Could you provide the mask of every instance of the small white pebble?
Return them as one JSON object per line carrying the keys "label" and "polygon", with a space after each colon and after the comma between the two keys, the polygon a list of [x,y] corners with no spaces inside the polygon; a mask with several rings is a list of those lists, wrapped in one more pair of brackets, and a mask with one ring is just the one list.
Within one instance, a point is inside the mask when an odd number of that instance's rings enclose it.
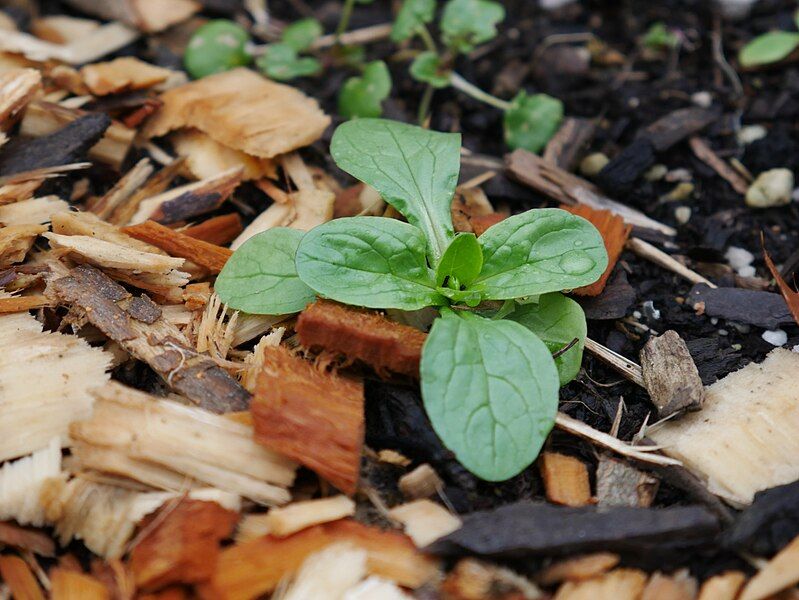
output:
{"label": "small white pebble", "polygon": [[750,186],[745,197],[745,201],[748,206],[756,208],[763,208],[786,205],[791,201],[794,185],[794,174],[788,169],[782,168],[768,170],[760,174]]}
{"label": "small white pebble", "polygon": [[751,265],[754,260],[754,255],[746,249],[734,246],[730,246],[726,251],[724,256],[728,263],[733,269],[737,270],[743,267]]}
{"label": "small white pebble", "polygon": [[683,168],[679,168],[668,171],[665,176],[665,180],[668,182],[691,182],[693,178],[692,173],[687,169]]}
{"label": "small white pebble", "polygon": [[795,188],[792,193],[791,197],[793,201],[798,202],[799,202],[799,188]]}
{"label": "small white pebble", "polygon": [[656,309],[654,306],[653,301],[649,300],[643,303],[644,314],[649,318],[656,320],[660,319],[661,314],[660,310]]}
{"label": "small white pebble", "polygon": [[752,125],[743,127],[738,131],[737,140],[740,145],[746,145],[763,138],[768,134],[766,128],[760,125]]}
{"label": "small white pebble", "polygon": [[774,346],[779,347],[784,345],[787,343],[788,337],[786,332],[780,329],[775,330],[770,330],[764,331],[761,337],[768,343]]}
{"label": "small white pebble", "polygon": [[696,105],[703,108],[707,108],[710,107],[713,101],[713,97],[711,93],[707,91],[700,91],[695,93],[691,97],[691,101]]}
{"label": "small white pebble", "polygon": [[674,213],[675,215],[675,219],[681,224],[686,224],[690,219],[692,215],[692,211],[690,207],[682,206],[676,208]]}
{"label": "small white pebble", "polygon": [[799,345],[795,345],[790,349],[794,352],[799,353]]}
{"label": "small white pebble", "polygon": [[713,316],[710,320],[712,325],[717,325],[719,321],[718,318],[714,317]]}
{"label": "small white pebble", "polygon": [[545,10],[554,10],[566,5],[576,0],[540,0],[541,7]]}
{"label": "small white pebble", "polygon": [[636,310],[636,311],[633,312],[633,317],[637,320],[638,320],[642,317],[642,313],[641,312]]}
{"label": "small white pebble", "polygon": [[579,167],[582,174],[588,177],[594,177],[609,163],[610,159],[604,154],[600,152],[596,152],[588,155],[582,160]]}
{"label": "small white pebble", "polygon": [[721,336],[726,336],[730,333],[727,330],[722,328],[718,330],[718,334]]}
{"label": "small white pebble", "polygon": [[640,99],[636,97],[633,97],[628,100],[628,106],[633,109],[637,108],[640,104]]}
{"label": "small white pebble", "polygon": [[734,328],[743,334],[748,334],[750,331],[751,327],[749,324],[741,323],[737,323],[733,322],[732,324]]}
{"label": "small white pebble", "polygon": [[731,345],[731,348],[736,351],[740,351],[742,348],[742,344],[738,343],[736,343]]}
{"label": "small white pebble", "polygon": [[755,266],[748,265],[738,269],[737,272],[739,276],[744,277],[750,278],[751,277],[755,277],[756,273]]}
{"label": "small white pebble", "polygon": [[651,182],[655,182],[661,180],[668,173],[668,169],[665,165],[661,164],[654,164],[650,169],[645,172],[644,176],[645,180]]}

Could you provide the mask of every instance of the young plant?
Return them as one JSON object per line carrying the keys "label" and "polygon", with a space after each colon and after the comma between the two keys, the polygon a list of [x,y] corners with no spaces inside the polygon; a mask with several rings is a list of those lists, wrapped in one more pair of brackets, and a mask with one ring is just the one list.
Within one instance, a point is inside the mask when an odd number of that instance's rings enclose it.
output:
{"label": "young plant", "polygon": [[[216,281],[215,291],[230,307],[252,313],[281,314],[301,311],[316,295],[365,308],[412,310],[433,306],[439,311],[424,345],[420,370],[423,401],[435,431],[463,465],[482,479],[500,481],[518,474],[536,458],[554,422],[558,401],[558,387],[577,375],[585,336],[585,319],[578,305],[558,292],[592,283],[606,269],[607,257],[600,234],[588,221],[558,209],[535,209],[505,219],[479,236],[454,233],[450,210],[460,167],[460,135],[433,132],[406,124],[377,119],[360,119],[339,125],[332,139],[331,154],[340,168],[375,188],[408,222],[379,217],[339,218],[304,233],[276,227],[252,238],[234,253]],[[499,311],[487,300],[505,301]]]}
{"label": "young plant", "polygon": [[190,76],[196,79],[242,66],[247,65],[253,60],[246,47],[249,40],[247,31],[234,22],[226,20],[213,20],[198,28],[188,43],[184,56],[184,65]]}
{"label": "young plant", "polygon": [[478,100],[503,111],[505,141],[512,148],[522,148],[535,152],[540,151],[558,129],[563,117],[563,106],[560,101],[544,94],[529,95],[523,90],[510,102],[492,96],[467,81],[451,68],[457,55],[467,54],[483,43],[492,40],[497,34],[497,24],[505,18],[505,10],[500,3],[489,0],[449,0],[444,6],[439,24],[444,51],[440,50],[426,27],[435,18],[436,0],[404,0],[392,30],[392,40],[399,42],[418,36],[427,48],[415,58],[410,68],[411,76],[428,85],[420,107],[420,122],[426,118],[433,90],[451,86]]}
{"label": "young plant", "polygon": [[301,53],[308,51],[316,40],[322,33],[322,25],[315,19],[310,18],[297,21],[286,27],[283,32],[280,42],[267,45],[260,57],[256,60],[256,64],[260,70],[273,79],[285,81],[299,77],[317,75],[322,69],[321,64],[317,58],[309,56],[301,56]]}
{"label": "young plant", "polygon": [[[799,46],[799,32],[777,30],[768,32],[758,36],[745,45],[740,51],[738,57],[740,65],[745,68],[751,68],[779,62],[789,57]],[[794,13],[794,23],[799,29],[799,10]]]}

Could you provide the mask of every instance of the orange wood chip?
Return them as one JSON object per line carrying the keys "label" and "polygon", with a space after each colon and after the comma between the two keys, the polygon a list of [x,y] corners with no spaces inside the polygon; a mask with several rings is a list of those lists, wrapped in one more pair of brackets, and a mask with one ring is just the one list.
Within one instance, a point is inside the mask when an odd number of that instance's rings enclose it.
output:
{"label": "orange wood chip", "polygon": [[592,500],[588,471],[584,463],[576,458],[558,453],[544,452],[539,460],[539,466],[544,483],[546,496],[549,501],[558,504],[575,507],[589,505]]}
{"label": "orange wood chip", "polygon": [[56,567],[50,570],[49,574],[51,585],[51,600],[110,600],[110,594],[105,585],[92,576],[73,570]]}
{"label": "orange wood chip", "polygon": [[474,234],[479,237],[481,235],[492,226],[504,220],[508,216],[503,213],[493,213],[485,215],[474,215],[469,218]]}
{"label": "orange wood chip", "polygon": [[310,363],[293,355],[283,347],[264,349],[263,367],[259,374],[251,409],[257,442],[306,466],[342,491],[350,495],[355,492],[359,475],[361,451],[364,433],[364,400],[362,383],[318,370]]}
{"label": "orange wood chip", "polygon": [[4,298],[0,298],[0,314],[7,313],[22,312],[27,310],[49,306],[53,304],[52,299],[40,294],[35,294],[26,296],[17,296]]}
{"label": "orange wood chip", "polygon": [[799,324],[799,292],[794,291],[785,280],[782,276],[768,253],[764,250],[764,257],[766,264],[775,280],[796,323]]}
{"label": "orange wood chip", "polygon": [[540,572],[536,577],[537,581],[543,585],[548,586],[565,581],[579,581],[599,576],[613,568],[620,562],[620,557],[615,554],[604,552],[597,553],[570,558],[551,564]]}
{"label": "orange wood chip", "polygon": [[600,278],[592,284],[572,290],[574,294],[584,296],[597,296],[602,292],[613,269],[620,256],[632,229],[630,225],[626,225],[623,218],[607,210],[598,210],[584,204],[578,204],[573,206],[560,205],[562,209],[584,218],[593,224],[599,231],[603,238],[608,256],[608,266]]}
{"label": "orange wood chip", "polygon": [[228,600],[251,599],[271,592],[283,578],[295,572],[309,555],[335,542],[349,542],[367,551],[367,569],[369,573],[389,579],[409,588],[417,588],[436,576],[438,572],[438,561],[418,551],[409,538],[397,532],[385,531],[347,519],[310,527],[283,539],[269,535],[229,547],[223,550],[219,557],[214,575],[209,584],[203,587],[204,596]]}
{"label": "orange wood chip", "polygon": [[[186,584],[206,581],[213,575],[221,540],[229,536],[238,518],[238,514],[223,508],[213,502],[184,500],[172,511],[168,505],[149,521],[154,527],[132,550],[129,565],[138,587],[146,591],[156,590],[171,584],[182,583]],[[144,530],[152,526],[145,523]]]}
{"label": "orange wood chip", "polygon": [[370,365],[380,374],[390,371],[418,378],[422,347],[427,335],[412,327],[396,323],[375,312],[352,308],[328,300],[318,300],[303,311],[298,319],[296,328],[301,344],[309,348],[322,349],[343,354],[348,358],[360,360]]}
{"label": "orange wood chip", "polygon": [[221,246],[231,243],[243,230],[241,219],[237,213],[231,213],[231,214],[214,217],[193,226],[184,229],[181,233],[193,238]]}
{"label": "orange wood chip", "polygon": [[130,236],[158,247],[173,256],[187,259],[206,268],[213,273],[219,273],[232,253],[230,249],[215,245],[176,231],[153,221],[147,221],[140,224],[122,228],[122,230]]}
{"label": "orange wood chip", "polygon": [[12,555],[4,555],[0,557],[0,576],[2,580],[8,587],[14,600],[44,600],[45,597],[30,568],[22,558]]}
{"label": "orange wood chip", "polygon": [[0,522],[0,541],[3,545],[12,546],[31,551],[41,556],[45,556],[50,557],[55,555],[55,544],[52,538],[39,530],[29,528],[25,528],[11,522]]}

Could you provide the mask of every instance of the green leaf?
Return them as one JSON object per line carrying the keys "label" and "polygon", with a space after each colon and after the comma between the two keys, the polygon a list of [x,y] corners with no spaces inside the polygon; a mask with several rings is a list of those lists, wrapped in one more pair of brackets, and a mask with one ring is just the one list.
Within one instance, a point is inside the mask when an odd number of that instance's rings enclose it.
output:
{"label": "green leaf", "polygon": [[419,81],[427,83],[436,88],[443,88],[450,85],[451,75],[450,71],[442,68],[441,60],[437,53],[432,51],[425,51],[418,55],[411,64],[410,71],[413,78]]}
{"label": "green leaf", "polygon": [[339,113],[346,118],[370,118],[379,117],[382,112],[382,103],[390,94],[392,84],[390,72],[384,61],[375,61],[368,64],[364,69],[362,76],[349,78],[345,83],[339,95],[338,105]]}
{"label": "green leaf", "polygon": [[398,13],[391,32],[391,39],[396,42],[404,41],[413,36],[419,27],[432,21],[434,17],[436,6],[436,0],[404,0],[404,1]]}
{"label": "green leaf", "polygon": [[434,276],[426,264],[424,236],[416,227],[394,219],[378,217],[352,217],[337,219],[319,226],[306,233],[297,251],[296,263],[299,276],[304,282],[321,295],[344,303],[373,308],[393,308],[405,310],[416,310],[424,307],[445,304],[445,299],[436,291]]}
{"label": "green leaf", "polygon": [[444,296],[450,299],[454,303],[463,303],[470,307],[477,307],[481,302],[483,298],[480,290],[471,289],[461,290],[456,290],[449,287],[437,287],[437,291]]}
{"label": "green leaf", "polygon": [[505,17],[505,10],[501,3],[485,0],[449,0],[444,9],[441,20],[441,28],[445,45],[458,52],[467,53],[474,49],[477,45],[490,40],[495,37],[497,33],[496,24],[502,21]]}
{"label": "green leaf", "polygon": [[508,317],[528,328],[542,340],[553,354],[561,350],[577,338],[577,343],[555,359],[561,385],[564,385],[576,377],[580,369],[587,331],[587,325],[583,310],[577,302],[559,293],[543,294],[537,303],[519,305]]}
{"label": "green leaf", "polygon": [[213,20],[198,28],[192,36],[186,48],[184,56],[184,65],[188,73],[195,79],[218,73],[249,64],[252,59],[246,50],[246,45],[249,39],[249,35],[246,30],[234,22],[226,20]]}
{"label": "green leaf", "polygon": [[799,9],[797,9],[794,13],[793,20],[794,18],[794,23],[797,28],[799,28]]}
{"label": "green leaf", "polygon": [[474,233],[463,233],[457,235],[452,241],[442,256],[436,270],[436,285],[442,286],[447,278],[456,280],[460,285],[467,286],[478,276],[482,268],[483,259],[481,248]]}
{"label": "green leaf", "polygon": [[540,151],[557,131],[563,118],[563,105],[561,101],[544,94],[537,94],[529,96],[522,90],[513,100],[510,108],[506,110],[504,117],[505,142],[512,148],[521,148],[534,152]]}
{"label": "green leaf", "polygon": [[535,459],[554,423],[557,410],[559,382],[557,370],[547,346],[523,325],[510,321],[492,321],[461,310],[458,315],[446,309],[441,318],[435,321],[423,348],[420,370],[423,401],[433,427],[446,447],[452,450],[462,465],[480,478],[490,481],[501,481],[517,475]]}
{"label": "green leaf", "polygon": [[232,308],[252,314],[280,315],[298,312],[315,299],[315,293],[298,278],[295,265],[295,255],[304,232],[287,228],[274,228],[249,238],[228,260],[215,282],[214,289],[222,301]]}
{"label": "green leaf", "polygon": [[786,58],[799,46],[799,33],[783,31],[773,31],[756,37],[742,48],[739,54],[739,61],[742,66],[748,68],[777,62]]}
{"label": "green leaf", "polygon": [[652,24],[644,36],[642,42],[647,47],[656,50],[660,50],[664,48],[675,48],[679,43],[679,38],[675,33],[669,30],[663,22],[657,22]]}
{"label": "green leaf", "polygon": [[559,209],[533,209],[506,219],[494,225],[478,238],[483,250],[483,269],[474,283],[482,286],[484,298],[497,300],[517,298],[574,288],[590,284],[600,277],[607,265],[607,255],[601,235],[591,223],[584,219]]}
{"label": "green leaf", "polygon": [[299,57],[295,49],[285,43],[276,43],[267,46],[263,55],[258,58],[256,62],[258,68],[271,78],[280,81],[285,81],[298,77],[315,75],[321,71],[321,64],[317,59],[310,57]]}
{"label": "green leaf", "polygon": [[296,21],[285,28],[282,35],[282,42],[299,52],[309,49],[317,39],[322,35],[323,31],[321,23],[317,20],[313,18],[307,18]]}
{"label": "green leaf", "polygon": [[383,198],[423,232],[435,264],[454,235],[451,214],[451,203],[457,183],[460,166],[460,135],[455,133],[445,134],[389,120],[373,119],[360,119],[341,124],[333,135],[330,150],[335,161],[340,168],[376,189]]}

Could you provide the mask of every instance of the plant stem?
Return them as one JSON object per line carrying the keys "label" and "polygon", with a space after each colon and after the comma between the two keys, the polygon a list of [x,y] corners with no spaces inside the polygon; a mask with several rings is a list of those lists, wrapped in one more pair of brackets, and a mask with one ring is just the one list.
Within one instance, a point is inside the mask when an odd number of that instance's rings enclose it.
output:
{"label": "plant stem", "polygon": [[417,29],[417,33],[422,40],[425,46],[428,50],[436,53],[437,55],[438,51],[435,42],[427,27],[422,23]]}
{"label": "plant stem", "polygon": [[477,100],[497,108],[503,111],[507,110],[511,107],[511,103],[492,96],[464,79],[463,77],[453,71],[450,78],[450,82],[453,87]]}
{"label": "plant stem", "polygon": [[427,85],[421,99],[418,111],[418,117],[419,125],[423,126],[430,110],[431,101],[434,93],[434,89],[432,85]]}
{"label": "plant stem", "polygon": [[338,24],[335,34],[336,40],[338,41],[347,28],[353,11],[355,0],[345,0],[341,15]]}

